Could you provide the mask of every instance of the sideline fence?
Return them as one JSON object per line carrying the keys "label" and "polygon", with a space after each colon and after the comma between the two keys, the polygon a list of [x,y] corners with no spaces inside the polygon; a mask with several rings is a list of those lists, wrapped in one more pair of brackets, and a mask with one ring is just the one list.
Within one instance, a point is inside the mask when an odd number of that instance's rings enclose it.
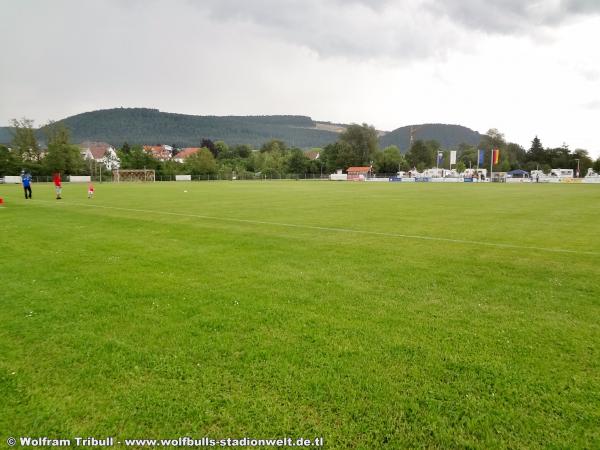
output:
{"label": "sideline fence", "polygon": [[[189,175],[189,181],[258,181],[295,180],[302,181],[329,181],[331,176],[323,174],[282,174],[284,175],[269,173],[271,174],[239,174],[235,176],[231,174],[197,175]],[[406,178],[400,178],[395,174],[383,174],[375,174],[361,181],[388,181],[421,182],[461,182],[476,181],[472,179],[454,178],[442,178],[424,177],[416,178],[412,177]],[[587,179],[589,178],[560,179],[555,179],[547,178],[539,180],[539,183],[600,183],[600,177]],[[155,181],[128,181],[132,183],[171,182],[179,181],[175,178],[183,174],[155,174]],[[117,181],[112,174],[106,174],[101,177],[92,175],[90,180],[95,183],[112,183]],[[495,177],[491,180],[486,180],[487,182],[491,181],[495,183],[518,182],[523,182],[536,183],[535,179],[520,180],[522,179],[509,180]],[[51,176],[32,176],[32,183],[49,183],[53,181]],[[20,184],[12,179],[19,176],[11,178],[6,184]],[[66,176],[62,183],[68,184],[69,180]],[[4,178],[0,175],[0,184]]]}

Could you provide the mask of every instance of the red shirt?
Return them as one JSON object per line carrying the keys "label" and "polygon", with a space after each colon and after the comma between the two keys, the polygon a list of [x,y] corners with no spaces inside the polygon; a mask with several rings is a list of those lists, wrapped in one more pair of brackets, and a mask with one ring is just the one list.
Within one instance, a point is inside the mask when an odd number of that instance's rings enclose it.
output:
{"label": "red shirt", "polygon": [[53,181],[56,187],[61,187],[61,179],[60,174],[55,174],[53,177]]}

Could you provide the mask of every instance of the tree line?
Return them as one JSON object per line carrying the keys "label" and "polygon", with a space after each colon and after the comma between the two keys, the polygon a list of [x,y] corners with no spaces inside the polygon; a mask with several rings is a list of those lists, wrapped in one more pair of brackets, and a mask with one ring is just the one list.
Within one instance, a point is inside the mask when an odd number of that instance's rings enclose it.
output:
{"label": "tree line", "polygon": [[[158,176],[173,176],[177,174],[203,175],[230,178],[234,176],[249,178],[258,176],[277,178],[291,175],[327,175],[339,169],[344,170],[352,166],[372,166],[375,173],[384,174],[394,174],[399,171],[422,170],[436,166],[437,154],[442,153],[441,167],[449,167],[450,150],[444,149],[436,140],[415,140],[405,153],[393,145],[380,149],[376,129],[366,124],[351,124],[344,132],[340,133],[336,141],[322,148],[313,149],[313,154],[319,153],[318,159],[310,158],[303,149],[288,146],[284,141],[276,139],[269,140],[256,149],[247,144],[229,145],[225,142],[202,139],[199,143],[200,150],[189,157],[182,164],[174,160],[158,161],[140,145],[123,144],[117,151],[123,169],[154,169]],[[10,148],[0,145],[0,176],[17,174],[23,169],[34,175],[47,175],[59,171],[66,175],[94,175],[105,168],[84,159],[78,146],[71,143],[69,131],[62,123],[51,123],[44,127],[46,135],[47,148],[44,152],[37,140],[32,121],[27,119],[12,120],[13,137]],[[528,149],[506,141],[502,133],[492,128],[482,139],[478,146],[463,144],[459,145],[456,169],[460,172],[469,167],[477,167],[478,149],[485,150],[485,158],[479,165],[484,168],[490,168],[491,149],[500,149],[500,160],[493,170],[506,171],[520,168],[529,171],[537,169],[549,172],[551,168],[569,168],[576,169],[578,164],[583,176],[591,166],[600,173],[600,157],[594,162],[586,150],[578,149],[572,151],[565,145],[558,148],[544,148],[540,139],[536,135]]]}
{"label": "tree line", "polygon": [[[372,165],[375,173],[390,174],[400,171],[417,170],[421,172],[426,169],[436,167],[437,155],[441,153],[442,157],[439,166],[450,168],[450,150],[442,148],[437,140],[415,140],[405,154],[395,145],[380,149],[377,144],[377,134],[374,128],[364,124],[363,125],[350,125],[335,143],[325,146],[322,152],[325,169],[329,173],[336,169],[354,166]],[[493,166],[494,171],[506,172],[517,169],[528,170],[543,170],[546,174],[553,168],[575,169],[579,167],[581,175],[586,175],[588,168],[593,167],[596,172],[600,172],[600,157],[595,161],[591,158],[587,150],[579,149],[571,151],[566,144],[558,148],[544,148],[537,135],[532,141],[530,149],[526,149],[518,144],[506,141],[503,134],[496,129],[490,129],[481,139],[478,145],[460,144],[457,150],[457,163],[455,167],[458,172],[462,172],[467,168],[477,167],[478,163],[481,168],[489,168],[493,149],[501,150],[499,162]],[[478,150],[484,150],[484,161],[478,161]]]}

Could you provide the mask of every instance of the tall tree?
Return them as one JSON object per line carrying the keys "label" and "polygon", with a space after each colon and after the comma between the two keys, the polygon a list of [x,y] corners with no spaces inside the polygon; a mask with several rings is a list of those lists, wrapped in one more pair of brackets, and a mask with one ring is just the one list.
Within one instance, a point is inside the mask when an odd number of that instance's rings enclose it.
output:
{"label": "tall tree", "polygon": [[238,156],[243,159],[248,158],[252,153],[252,149],[249,145],[243,144],[242,145],[238,145],[234,147],[234,151],[237,155]]}
{"label": "tall tree", "polygon": [[124,153],[122,149],[118,151],[118,155],[121,162],[121,168],[126,169],[152,169],[156,170],[159,166],[159,162],[143,149],[142,145],[133,145],[128,153]]}
{"label": "tall tree", "polygon": [[588,169],[593,166],[594,162],[590,157],[588,151],[583,149],[576,149],[572,155],[572,166],[570,166],[576,170],[579,165],[579,171],[578,175],[579,177],[583,176],[587,173]]}
{"label": "tall tree", "polygon": [[479,144],[478,148],[485,151],[485,160],[481,166],[484,167],[489,167],[491,161],[492,151],[494,149],[500,150],[500,155],[504,155],[506,147],[506,142],[503,133],[499,132],[498,129],[493,128],[488,130],[486,134],[482,138]]}
{"label": "tall tree", "polygon": [[491,149],[495,148],[500,150],[504,149],[506,143],[505,138],[503,133],[501,133],[498,129],[493,128],[488,130],[484,139]]}
{"label": "tall tree", "polygon": [[284,141],[276,139],[271,139],[263,144],[260,149],[261,154],[262,153],[281,152],[285,153],[288,149],[286,144]]}
{"label": "tall tree", "polygon": [[228,145],[223,141],[216,141],[214,144],[215,150],[213,153],[213,157],[221,159],[224,155],[228,155],[230,154],[230,150]]}
{"label": "tall tree", "polygon": [[477,151],[476,147],[465,143],[461,143],[458,148],[458,161],[463,163],[467,167],[475,167],[477,163]]}
{"label": "tall tree", "polygon": [[349,146],[356,157],[360,165],[369,165],[373,158],[375,153],[378,149],[378,137],[377,132],[373,126],[363,123],[362,125],[354,124],[349,126],[340,134],[339,141]]}
{"label": "tall tree", "polygon": [[41,150],[35,135],[35,130],[33,127],[34,121],[23,117],[22,120],[12,119],[11,122],[13,136],[12,143],[12,148],[20,159],[24,161],[32,161],[39,162],[41,159]]}
{"label": "tall tree", "polygon": [[399,148],[393,145],[386,147],[383,151],[379,151],[374,155],[375,169],[376,173],[394,174],[401,170],[409,170],[408,164],[405,158],[401,153]]}
{"label": "tall tree", "polygon": [[569,148],[567,144],[563,144],[563,146],[555,148],[550,148],[545,150],[543,160],[543,164],[548,165],[552,168],[574,168],[573,163],[572,156]]}
{"label": "tall tree", "polygon": [[540,140],[537,135],[536,135],[532,142],[531,146],[526,155],[528,161],[535,162],[539,164],[544,164],[547,160],[546,156],[545,151]]}
{"label": "tall tree", "polygon": [[205,148],[209,150],[212,154],[214,158],[218,158],[218,150],[213,141],[209,139],[205,138],[206,139],[202,139],[200,146],[201,148]]}
{"label": "tall tree", "polygon": [[131,149],[130,145],[126,142],[124,142],[120,150],[124,154],[129,155],[131,151]]}
{"label": "tall tree", "polygon": [[80,173],[83,169],[84,165],[84,161],[79,147],[69,143],[70,136],[69,131],[64,124],[51,122],[45,128],[48,145],[48,151],[44,161],[44,165],[49,172],[60,172],[67,175]]}
{"label": "tall tree", "polygon": [[205,148],[201,148],[199,151],[192,155],[187,158],[185,166],[188,171],[193,175],[211,175],[217,173],[217,168],[215,159],[212,153],[209,149]]}
{"label": "tall tree", "polygon": [[20,169],[19,164],[19,160],[13,152],[9,150],[6,146],[0,145],[0,176],[10,175],[14,175],[18,173]]}
{"label": "tall tree", "polygon": [[435,165],[436,151],[440,149],[439,144],[433,146],[433,141],[428,141],[427,143],[421,140],[418,140],[414,142],[406,156],[407,161],[411,167],[415,167],[420,169],[434,167]]}
{"label": "tall tree", "polygon": [[295,174],[301,174],[305,173],[309,160],[301,149],[295,148],[292,149],[287,161],[287,167],[288,173]]}
{"label": "tall tree", "polygon": [[511,169],[515,169],[523,167],[526,161],[526,152],[524,148],[518,144],[514,143],[508,143],[506,147],[505,155],[510,164]]}

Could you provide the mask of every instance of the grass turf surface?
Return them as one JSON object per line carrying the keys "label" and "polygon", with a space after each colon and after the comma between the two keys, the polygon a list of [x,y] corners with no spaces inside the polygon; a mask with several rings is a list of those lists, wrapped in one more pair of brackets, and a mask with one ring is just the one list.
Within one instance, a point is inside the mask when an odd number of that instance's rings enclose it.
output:
{"label": "grass turf surface", "polygon": [[[96,186],[96,198],[87,201],[85,185],[65,185],[62,201],[54,201],[52,185],[33,185],[34,200],[24,200],[19,186],[0,185],[6,205],[0,212],[0,437],[30,435],[63,438],[79,436],[149,437],[323,437],[327,448],[469,447],[481,448],[600,447],[600,185],[465,185],[303,182],[207,182],[201,183],[105,184]],[[400,237],[392,234],[447,238],[471,242],[435,241]],[[478,241],[515,247],[483,246]]]}

